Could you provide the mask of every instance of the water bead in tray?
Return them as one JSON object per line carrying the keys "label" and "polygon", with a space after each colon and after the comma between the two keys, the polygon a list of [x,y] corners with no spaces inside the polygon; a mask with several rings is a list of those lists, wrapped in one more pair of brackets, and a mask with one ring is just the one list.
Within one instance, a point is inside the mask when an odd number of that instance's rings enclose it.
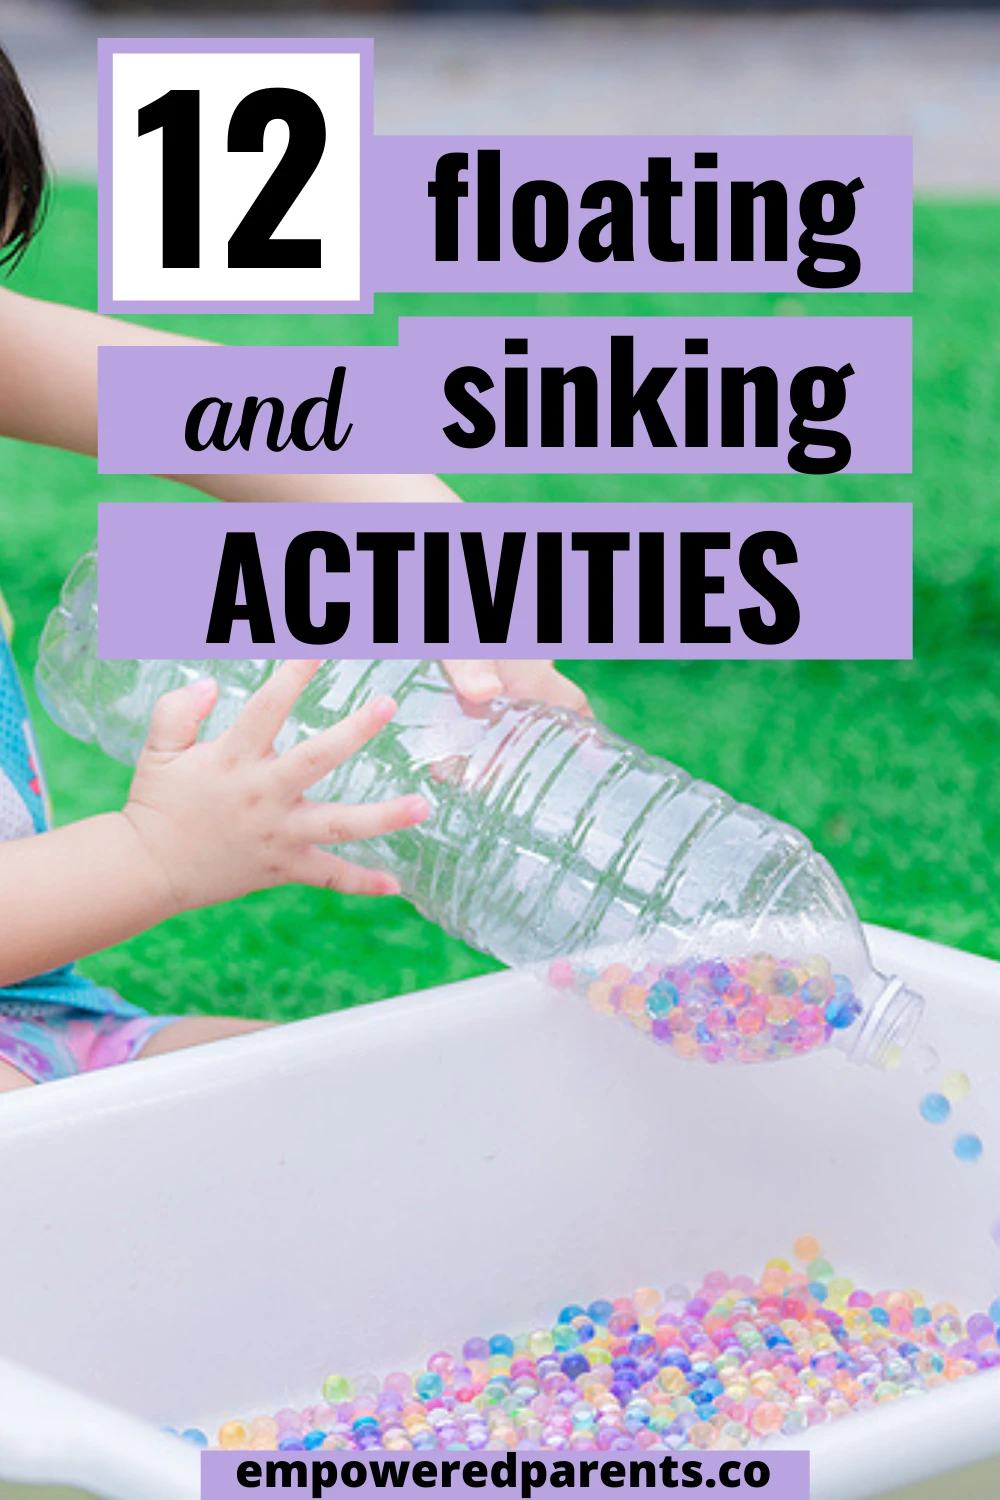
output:
{"label": "water bead in tray", "polygon": [[581,995],[599,1012],[619,1016],[681,1058],[712,1063],[732,1061],[750,1063],[803,1055],[827,1045],[837,1033],[847,1031],[859,1018],[863,1008],[846,977],[832,973],[829,963],[821,957],[801,961],[779,960],[768,954],[756,954],[749,958],[697,960],[674,964],[614,962],[600,966],[561,957],[549,964],[547,980],[556,988]]}
{"label": "water bead in tray", "polygon": [[331,1375],[323,1384],[324,1403],[222,1423],[217,1438],[218,1447],[279,1450],[505,1450],[519,1446],[556,1450],[736,1450],[777,1435],[793,1436],[823,1423],[1000,1367],[1000,1299],[964,1321],[950,1303],[928,1304],[916,1289],[865,1291],[835,1271],[812,1235],[794,1242],[801,1270],[779,1257],[768,1262],[758,1279],[712,1270],[697,1287],[641,1288],[628,1298],[566,1304],[551,1325],[518,1337],[474,1335],[455,1353],[438,1350],[418,1373],[393,1372],[382,1379]]}

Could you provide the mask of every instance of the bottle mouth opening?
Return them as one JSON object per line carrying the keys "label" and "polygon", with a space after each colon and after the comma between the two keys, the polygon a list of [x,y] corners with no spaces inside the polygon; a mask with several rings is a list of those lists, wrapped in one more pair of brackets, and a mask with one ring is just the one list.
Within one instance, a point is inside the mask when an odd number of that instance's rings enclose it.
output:
{"label": "bottle mouth opening", "polygon": [[925,999],[917,992],[908,988],[900,977],[873,974],[862,988],[862,998],[867,1004],[848,1057],[852,1062],[866,1063],[884,1070],[897,1063],[911,1040],[925,1009]]}

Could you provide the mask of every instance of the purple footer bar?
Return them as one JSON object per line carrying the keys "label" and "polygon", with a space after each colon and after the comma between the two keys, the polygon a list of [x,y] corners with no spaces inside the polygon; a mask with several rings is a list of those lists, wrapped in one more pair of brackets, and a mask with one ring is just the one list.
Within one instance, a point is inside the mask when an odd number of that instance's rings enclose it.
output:
{"label": "purple footer bar", "polygon": [[912,655],[911,507],[907,504],[605,503],[203,505],[183,503],[102,504],[99,522],[100,655],[108,659],[489,657],[611,659],[906,659]]}
{"label": "purple footer bar", "polygon": [[566,1490],[643,1493],[649,1490],[674,1490],[717,1489],[724,1495],[739,1491],[743,1497],[758,1495],[770,1500],[809,1500],[809,1453],[781,1451],[754,1452],[610,1453],[600,1450],[569,1453],[521,1449],[504,1453],[406,1455],[372,1450],[366,1452],[324,1451],[281,1453],[222,1451],[202,1453],[202,1500],[229,1500],[274,1490],[315,1500],[345,1492],[401,1494],[414,1497],[431,1490],[452,1490],[464,1495],[484,1493],[524,1500]]}

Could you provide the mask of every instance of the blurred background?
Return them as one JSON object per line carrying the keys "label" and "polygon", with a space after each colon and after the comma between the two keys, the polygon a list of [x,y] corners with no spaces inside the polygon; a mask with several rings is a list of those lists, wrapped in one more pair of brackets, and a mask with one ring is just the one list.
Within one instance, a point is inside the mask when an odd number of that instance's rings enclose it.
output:
{"label": "blurred background", "polygon": [[[891,313],[915,318],[915,439],[913,476],[619,477],[448,477],[465,499],[911,500],[915,517],[916,658],[910,663],[569,663],[602,718],[622,734],[804,829],[838,869],[865,918],[1000,957],[1000,581],[1000,297],[1000,8],[983,6],[694,5],[682,8],[403,3],[356,9],[180,5],[0,0],[0,33],[37,107],[56,180],[48,223],[12,282],[25,293],[90,307],[96,303],[96,38],[100,35],[374,35],[376,127],[380,132],[904,133],[916,141],[915,294],[899,296],[379,297],[373,317],[216,317],[150,319],[228,342],[393,342],[399,314],[460,312],[810,315]],[[490,966],[395,902],[367,903],[287,889],[174,921],[87,964],[93,974],[153,1010],[226,1011],[288,1019],[482,971]],[[98,499],[189,498],[161,480],[97,475],[94,461],[0,440],[0,582],[19,622],[14,648],[28,678],[42,624],[68,568],[93,536]],[[74,744],[42,718],[38,728],[61,821],[122,803],[128,775],[93,750]]]}

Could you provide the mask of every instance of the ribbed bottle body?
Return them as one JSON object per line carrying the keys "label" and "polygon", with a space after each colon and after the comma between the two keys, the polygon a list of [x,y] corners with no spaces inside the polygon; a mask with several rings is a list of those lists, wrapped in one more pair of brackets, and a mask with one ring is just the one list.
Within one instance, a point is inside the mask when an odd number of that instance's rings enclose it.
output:
{"label": "ribbed bottle body", "polygon": [[[416,907],[451,933],[510,965],[540,967],[572,955],[574,987],[604,996],[605,972],[630,974],[608,993],[647,991],[659,982],[661,1004],[689,981],[706,989],[706,1008],[730,1016],[717,1024],[733,1031],[744,990],[762,985],[768,1030],[791,1034],[781,1015],[792,1003],[823,1015],[839,1004],[850,1025],[876,1002],[885,982],[873,973],[859,923],[841,883],[802,833],[616,736],[590,719],[542,704],[499,699],[479,708],[459,701],[439,664],[431,661],[332,661],[324,663],[302,695],[278,742],[278,750],[318,732],[379,693],[398,703],[397,716],[369,745],[310,791],[316,799],[362,803],[419,791],[430,803],[431,817],[417,827],[344,848],[349,858],[393,872]],[[86,558],[72,576],[44,634],[38,672],[39,693],[56,722],[127,763],[137,759],[156,698],[186,682],[211,673],[219,683],[219,700],[202,733],[211,738],[229,726],[275,665],[264,661],[100,661],[97,656],[96,566]],[[711,1003],[711,972],[730,997],[720,1006]],[[780,992],[796,972],[794,1002]],[[643,1009],[637,1019],[649,1030],[657,1018]]]}

